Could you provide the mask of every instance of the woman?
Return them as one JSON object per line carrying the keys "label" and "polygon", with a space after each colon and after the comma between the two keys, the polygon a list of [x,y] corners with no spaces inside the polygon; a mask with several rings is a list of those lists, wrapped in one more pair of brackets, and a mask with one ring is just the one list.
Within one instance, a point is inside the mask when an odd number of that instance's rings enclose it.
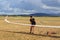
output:
{"label": "woman", "polygon": [[34,33],[34,28],[36,24],[35,20],[31,15],[30,17],[30,21],[31,25],[30,29],[30,33]]}

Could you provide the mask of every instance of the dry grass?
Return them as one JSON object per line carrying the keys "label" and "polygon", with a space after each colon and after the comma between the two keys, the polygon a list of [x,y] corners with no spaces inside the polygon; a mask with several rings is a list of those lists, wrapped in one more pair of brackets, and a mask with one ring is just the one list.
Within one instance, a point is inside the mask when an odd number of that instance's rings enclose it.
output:
{"label": "dry grass", "polygon": [[[60,40],[60,27],[59,29],[53,28],[41,28],[35,27],[35,34],[30,34],[29,31],[29,27],[27,26],[17,25],[13,24],[9,24],[4,21],[4,17],[0,17],[0,40]],[[41,24],[40,22],[43,20],[43,23],[42,24],[47,25],[57,25],[57,27],[60,23],[59,19],[60,21],[60,17],[35,17],[36,21],[37,19],[37,24]],[[7,19],[13,22],[17,22],[30,23],[29,21],[29,17],[10,17]],[[57,33],[58,34],[51,34],[51,36],[46,35],[47,31],[53,31]],[[51,20],[56,20],[52,22],[51,21]],[[47,22],[47,20],[48,20],[48,21]],[[53,36],[54,36],[54,37],[53,38]]]}

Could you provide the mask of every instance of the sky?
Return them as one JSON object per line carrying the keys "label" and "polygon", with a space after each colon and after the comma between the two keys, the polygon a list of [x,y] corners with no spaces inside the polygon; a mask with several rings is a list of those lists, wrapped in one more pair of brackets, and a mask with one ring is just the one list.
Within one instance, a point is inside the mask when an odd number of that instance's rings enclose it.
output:
{"label": "sky", "polygon": [[48,13],[53,14],[51,13],[59,14],[60,12],[60,0],[0,0],[0,14],[26,14],[39,13]]}

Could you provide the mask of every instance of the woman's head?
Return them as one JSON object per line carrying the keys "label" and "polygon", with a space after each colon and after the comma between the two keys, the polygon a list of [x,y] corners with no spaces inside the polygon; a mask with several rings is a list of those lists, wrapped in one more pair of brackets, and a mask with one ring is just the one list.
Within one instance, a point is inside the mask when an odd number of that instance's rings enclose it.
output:
{"label": "woman's head", "polygon": [[31,19],[33,16],[30,16]]}

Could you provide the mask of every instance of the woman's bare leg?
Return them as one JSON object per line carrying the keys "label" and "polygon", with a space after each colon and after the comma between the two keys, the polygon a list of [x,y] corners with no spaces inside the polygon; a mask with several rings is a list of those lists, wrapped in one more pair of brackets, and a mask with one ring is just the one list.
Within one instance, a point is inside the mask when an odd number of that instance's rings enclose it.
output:
{"label": "woman's bare leg", "polygon": [[31,26],[30,29],[30,33],[34,33],[34,26]]}
{"label": "woman's bare leg", "polygon": [[32,33],[32,25],[30,28],[30,33]]}

